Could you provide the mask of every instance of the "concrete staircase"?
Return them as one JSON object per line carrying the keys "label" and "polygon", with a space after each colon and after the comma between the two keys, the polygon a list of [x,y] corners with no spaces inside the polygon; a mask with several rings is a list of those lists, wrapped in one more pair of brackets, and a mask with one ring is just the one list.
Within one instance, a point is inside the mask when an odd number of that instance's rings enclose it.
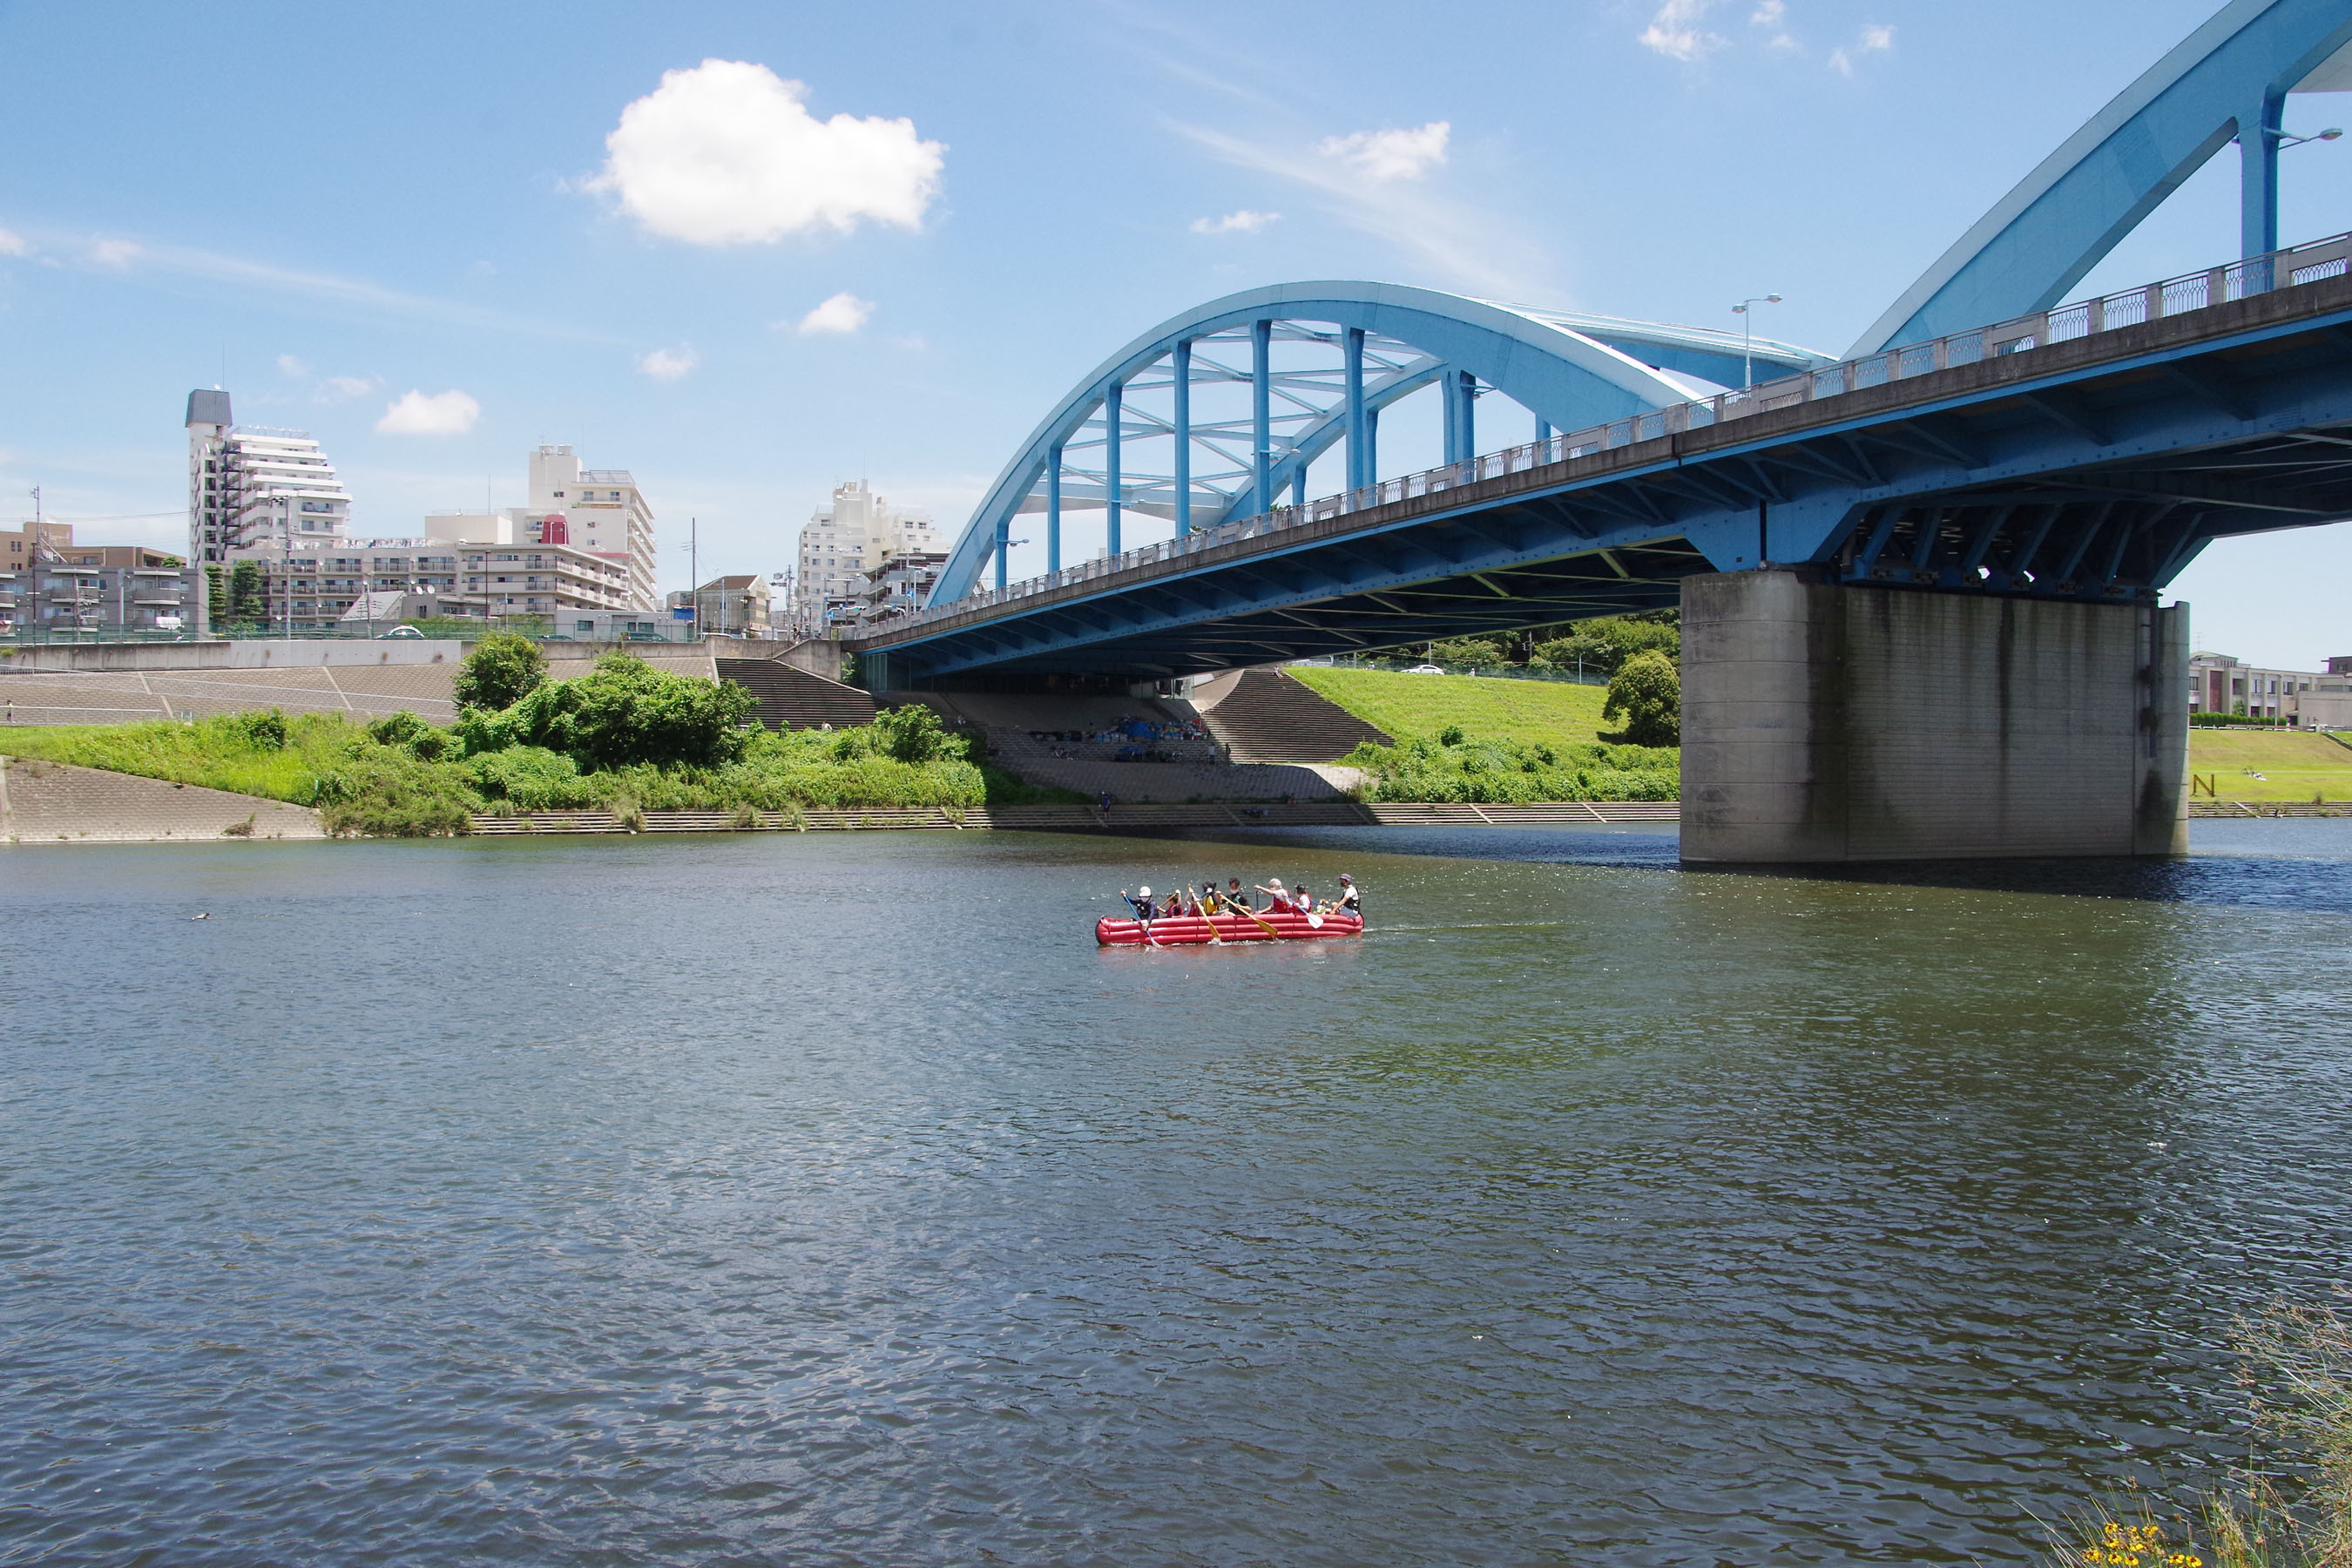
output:
{"label": "concrete staircase", "polygon": [[1321,763],[1334,761],[1367,740],[1385,746],[1393,742],[1386,733],[1311,690],[1279,668],[1257,667],[1208,684],[1194,700],[1205,721],[1236,763]]}
{"label": "concrete staircase", "polygon": [[716,658],[717,678],[743,686],[759,699],[759,719],[769,729],[812,729],[829,724],[837,729],[867,724],[873,721],[877,707],[871,695],[856,688],[813,675],[774,659]]}

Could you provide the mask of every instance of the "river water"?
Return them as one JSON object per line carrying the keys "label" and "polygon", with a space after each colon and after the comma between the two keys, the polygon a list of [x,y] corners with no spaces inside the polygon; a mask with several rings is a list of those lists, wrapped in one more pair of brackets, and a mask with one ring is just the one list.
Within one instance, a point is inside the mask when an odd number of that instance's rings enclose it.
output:
{"label": "river water", "polygon": [[[1353,829],[1164,839],[953,833],[25,849],[0,854],[0,1564],[1707,1564],[2024,1562],[2045,1516],[2102,1483],[2195,1486],[2238,1450],[2226,1345],[2231,1316],[2342,1278],[2352,1243],[2352,823],[2202,824],[2183,864],[1887,870],[1847,879],[1679,871],[1666,834]],[[1331,881],[1345,868],[1365,884],[1372,931],[1360,942],[1097,951],[1088,929],[1123,884],[1225,874]]]}

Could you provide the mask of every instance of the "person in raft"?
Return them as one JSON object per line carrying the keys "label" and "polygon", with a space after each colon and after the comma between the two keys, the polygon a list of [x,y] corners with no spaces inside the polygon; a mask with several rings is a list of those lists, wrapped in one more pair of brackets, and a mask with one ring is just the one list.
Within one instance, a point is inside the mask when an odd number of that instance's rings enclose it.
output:
{"label": "person in raft", "polygon": [[1295,908],[1290,894],[1285,890],[1284,884],[1279,878],[1269,879],[1270,885],[1256,885],[1255,890],[1268,895],[1270,900],[1264,912],[1292,912]]}
{"label": "person in raft", "polygon": [[1334,906],[1337,910],[1361,917],[1360,895],[1350,876],[1342,873],[1339,878],[1340,891]]}
{"label": "person in raft", "polygon": [[1135,896],[1122,892],[1121,898],[1129,904],[1137,920],[1147,924],[1154,918],[1154,906],[1150,889],[1144,885]]}

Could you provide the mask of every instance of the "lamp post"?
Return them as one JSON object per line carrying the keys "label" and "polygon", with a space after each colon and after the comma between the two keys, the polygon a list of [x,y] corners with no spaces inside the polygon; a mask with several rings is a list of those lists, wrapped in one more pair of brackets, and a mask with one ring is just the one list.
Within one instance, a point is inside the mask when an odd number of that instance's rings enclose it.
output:
{"label": "lamp post", "polygon": [[1733,312],[1742,316],[1743,332],[1743,387],[1753,387],[1752,360],[1752,306],[1757,303],[1781,302],[1782,297],[1774,293],[1764,296],[1748,298],[1732,307]]}
{"label": "lamp post", "polygon": [[2280,132],[2272,132],[2280,150],[2314,142],[2331,142],[2341,138],[2345,133],[2342,128],[2328,128],[2312,135],[2294,135]]}

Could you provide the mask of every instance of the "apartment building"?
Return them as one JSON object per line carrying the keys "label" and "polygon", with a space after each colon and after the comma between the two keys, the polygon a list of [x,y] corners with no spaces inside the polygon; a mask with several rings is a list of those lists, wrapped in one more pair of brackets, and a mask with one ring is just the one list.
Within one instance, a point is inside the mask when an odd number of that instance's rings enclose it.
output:
{"label": "apartment building", "polygon": [[671,612],[690,611],[692,623],[701,635],[762,639],[772,637],[772,595],[768,583],[756,574],[730,574],[715,578],[695,590],[672,592],[667,598]]}
{"label": "apartment building", "polygon": [[943,552],[930,515],[918,509],[894,508],[862,479],[837,486],[828,505],[816,510],[800,534],[792,610],[793,627],[805,636],[851,614],[867,585],[864,577],[894,557]]}
{"label": "apartment building", "polygon": [[835,624],[860,625],[887,620],[919,608],[935,584],[948,556],[941,551],[896,552],[859,575],[847,604],[835,612]]}
{"label": "apartment building", "polygon": [[246,564],[258,579],[260,602],[227,604],[228,617],[296,632],[329,629],[356,608],[367,612],[369,594],[431,601],[431,614],[499,620],[523,618],[552,620],[569,612],[629,610],[628,567],[623,560],[559,543],[467,543],[446,537],[445,518],[426,519],[426,537],[342,542],[331,547],[238,552],[226,567]]}
{"label": "apartment building", "polygon": [[324,545],[345,535],[352,501],[334,468],[308,432],[233,424],[229,394],[213,389],[190,392],[185,422],[188,444],[188,560],[199,563],[227,563],[236,552]]}

